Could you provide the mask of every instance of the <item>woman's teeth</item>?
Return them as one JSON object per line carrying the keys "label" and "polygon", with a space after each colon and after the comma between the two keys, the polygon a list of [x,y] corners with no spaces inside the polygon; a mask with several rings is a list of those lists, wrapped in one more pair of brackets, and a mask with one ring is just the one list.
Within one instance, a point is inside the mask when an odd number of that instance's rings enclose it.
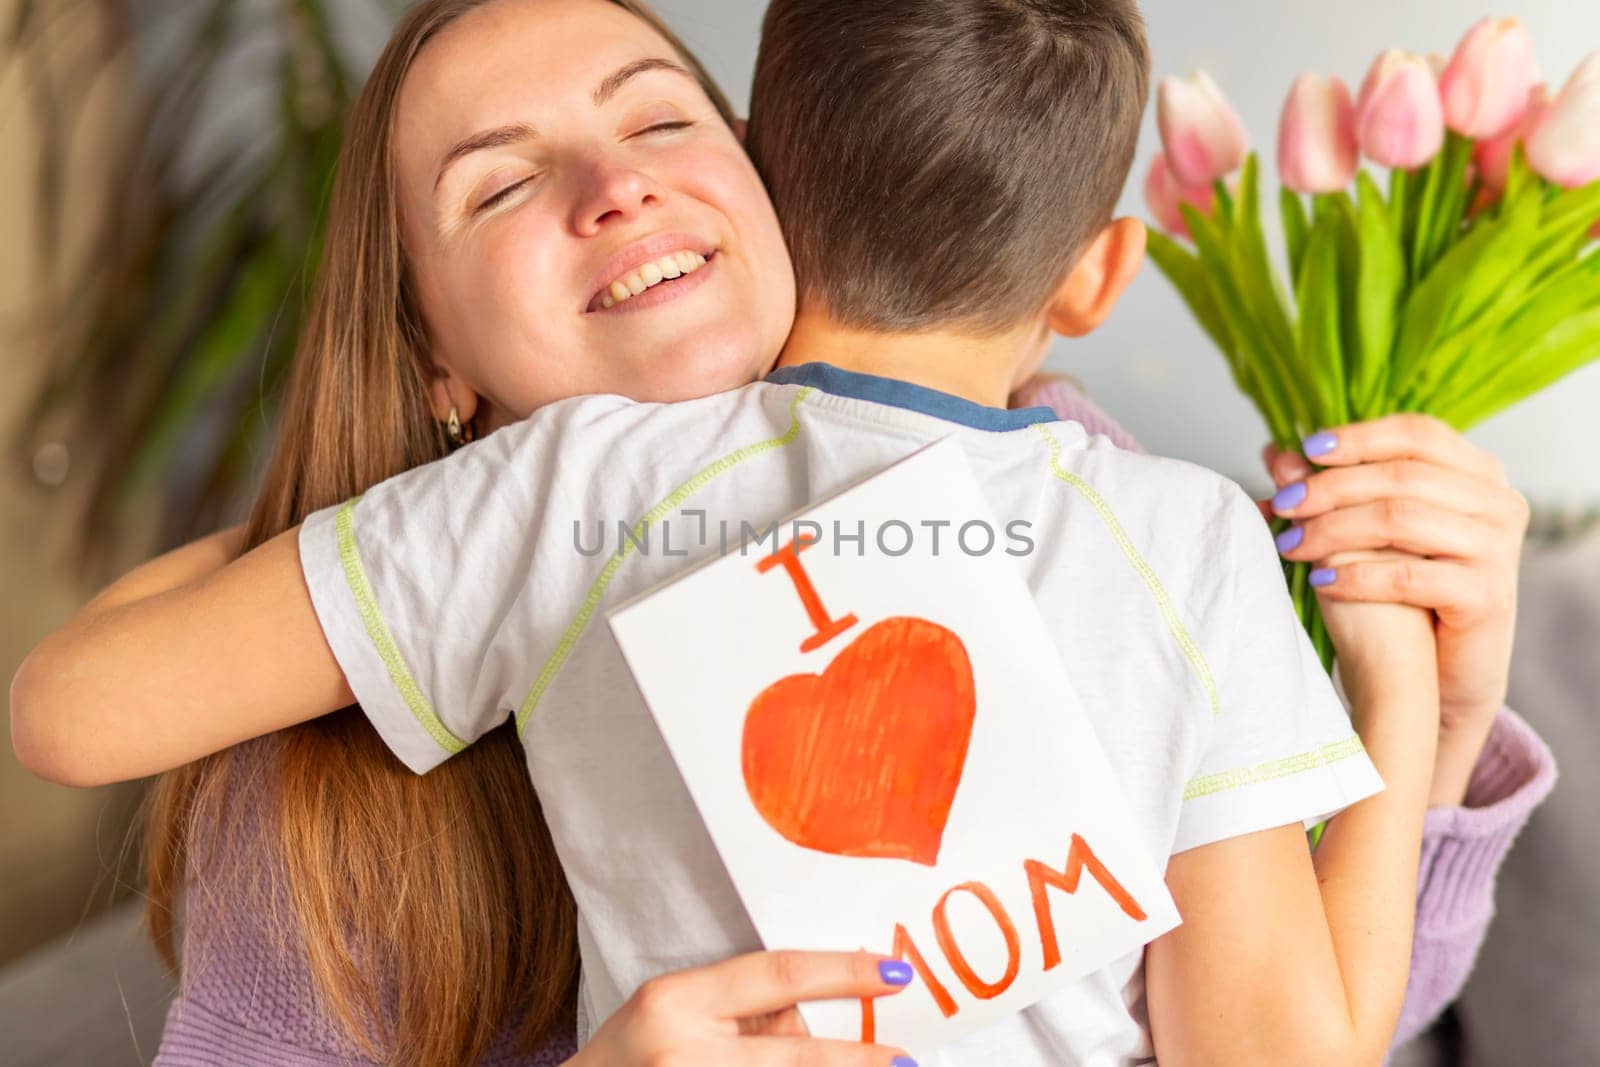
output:
{"label": "woman's teeth", "polygon": [[601,296],[600,305],[601,309],[609,309],[633,297],[662,282],[695,272],[708,262],[705,257],[693,252],[683,251],[662,257],[613,282],[607,291]]}

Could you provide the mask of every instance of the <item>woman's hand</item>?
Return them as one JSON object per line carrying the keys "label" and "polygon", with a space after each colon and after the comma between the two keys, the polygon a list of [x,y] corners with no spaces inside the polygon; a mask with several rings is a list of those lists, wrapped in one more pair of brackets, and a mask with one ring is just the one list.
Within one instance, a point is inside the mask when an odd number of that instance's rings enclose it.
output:
{"label": "woman's hand", "polygon": [[[1322,600],[1374,601],[1409,604],[1434,611],[1440,705],[1440,758],[1465,765],[1439,768],[1433,802],[1458,803],[1484,738],[1506,697],[1516,612],[1518,564],[1529,517],[1528,502],[1509,486],[1500,462],[1441,421],[1421,414],[1400,414],[1333,429],[1307,439],[1308,457],[1268,447],[1264,456],[1279,492],[1265,511],[1293,519],[1296,527],[1279,538],[1284,558],[1325,566],[1331,556],[1353,550],[1393,549],[1404,555],[1333,566],[1330,583],[1318,588]],[[1330,469],[1313,473],[1312,462]]]}
{"label": "woman's hand", "polygon": [[871,998],[898,993],[913,977],[908,963],[864,953],[804,952],[758,952],[712,965],[668,974],[645,983],[603,1026],[566,1067],[625,1067],[682,1064],[709,1067],[915,1067],[905,1052],[883,1045],[809,1038],[795,1005],[812,1000]]}

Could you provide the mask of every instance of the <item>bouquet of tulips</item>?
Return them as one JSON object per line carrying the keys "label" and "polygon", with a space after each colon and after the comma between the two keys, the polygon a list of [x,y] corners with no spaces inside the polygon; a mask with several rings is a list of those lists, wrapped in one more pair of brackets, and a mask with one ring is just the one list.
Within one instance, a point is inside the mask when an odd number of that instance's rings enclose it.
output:
{"label": "bouquet of tulips", "polygon": [[[1516,20],[1487,20],[1472,28],[1448,62],[1390,50],[1377,59],[1355,99],[1341,80],[1306,74],[1295,82],[1282,115],[1278,151],[1287,276],[1274,269],[1264,237],[1258,167],[1237,114],[1206,74],[1163,81],[1157,98],[1163,150],[1154,160],[1145,188],[1150,209],[1167,233],[1151,232],[1150,254],[1228,361],[1234,380],[1264,416],[1276,445],[1286,451],[1320,428],[1407,411],[1428,413],[1463,431],[1600,356],[1600,167],[1600,52],[1589,58],[1556,95],[1540,82],[1530,35]],[[1308,583],[1309,563],[1286,565],[1291,592],[1326,668],[1332,668],[1333,652]],[[1362,156],[1388,170],[1384,185],[1361,165]]]}

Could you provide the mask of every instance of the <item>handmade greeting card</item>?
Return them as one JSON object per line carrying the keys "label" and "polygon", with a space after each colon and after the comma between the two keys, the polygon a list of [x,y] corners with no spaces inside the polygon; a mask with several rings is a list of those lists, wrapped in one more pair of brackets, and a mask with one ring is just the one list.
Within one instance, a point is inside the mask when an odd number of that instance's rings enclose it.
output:
{"label": "handmade greeting card", "polygon": [[611,612],[609,623],[754,923],[768,948],[865,949],[899,957],[913,966],[917,978],[904,993],[870,1002],[825,1002],[801,1007],[814,1035],[889,1042],[923,1054],[1029,1005],[1178,925],[1156,859],[1144,852],[1115,779],[1019,570],[1018,543],[998,525],[955,438],[940,441],[734,550]]}

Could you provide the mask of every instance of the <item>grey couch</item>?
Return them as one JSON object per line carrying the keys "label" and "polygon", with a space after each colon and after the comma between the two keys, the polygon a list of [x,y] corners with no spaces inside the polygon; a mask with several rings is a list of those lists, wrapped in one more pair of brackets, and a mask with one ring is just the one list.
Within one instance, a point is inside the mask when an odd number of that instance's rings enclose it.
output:
{"label": "grey couch", "polygon": [[1548,743],[1558,762],[1561,777],[1551,798],[1536,811],[1506,860],[1496,896],[1497,913],[1471,979],[1454,1008],[1436,1028],[1394,1058],[1396,1067],[1450,1064],[1465,1067],[1592,1067],[1600,1062],[1600,849],[1595,846],[1592,819],[1600,807],[1600,525],[1588,523],[1588,532],[1531,545],[1523,563],[1519,594],[1519,616],[1510,699]]}

